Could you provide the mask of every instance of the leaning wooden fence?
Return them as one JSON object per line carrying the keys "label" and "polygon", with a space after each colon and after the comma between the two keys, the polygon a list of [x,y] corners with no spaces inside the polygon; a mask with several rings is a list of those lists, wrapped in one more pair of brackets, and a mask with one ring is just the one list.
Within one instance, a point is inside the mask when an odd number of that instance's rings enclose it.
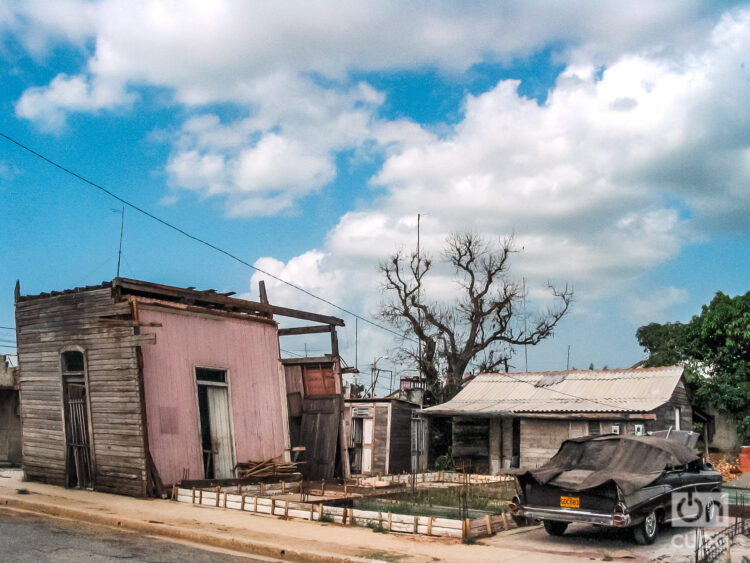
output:
{"label": "leaning wooden fence", "polygon": [[321,503],[310,503],[298,502],[282,499],[260,497],[217,490],[191,489],[175,489],[175,500],[182,502],[287,518],[295,518],[314,521],[326,521],[349,525],[363,526],[384,531],[466,539],[486,537],[500,530],[506,530],[513,526],[512,521],[506,514],[463,520],[422,516],[415,516],[384,512],[369,511],[343,507],[327,506]]}

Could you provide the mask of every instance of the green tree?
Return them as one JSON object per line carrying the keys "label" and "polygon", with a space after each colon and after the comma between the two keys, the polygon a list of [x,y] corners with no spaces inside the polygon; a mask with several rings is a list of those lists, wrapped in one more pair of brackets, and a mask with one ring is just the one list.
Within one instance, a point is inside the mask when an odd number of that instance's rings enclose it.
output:
{"label": "green tree", "polygon": [[662,325],[655,323],[640,327],[636,333],[639,342],[649,354],[646,366],[681,364],[686,366],[686,376],[696,402],[701,406],[711,406],[722,412],[735,415],[738,423],[738,431],[745,441],[750,440],[750,292],[733,298],[719,291],[709,304],[703,306],[700,314],[693,317],[688,324],[668,323]]}

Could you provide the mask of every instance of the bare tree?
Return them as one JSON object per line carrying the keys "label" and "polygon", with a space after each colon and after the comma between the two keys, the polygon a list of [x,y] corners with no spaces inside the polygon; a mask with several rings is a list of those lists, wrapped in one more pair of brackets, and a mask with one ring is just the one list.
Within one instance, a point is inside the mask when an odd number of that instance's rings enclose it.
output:
{"label": "bare tree", "polygon": [[[384,278],[383,290],[389,300],[381,306],[380,317],[389,322],[403,333],[402,353],[415,361],[426,381],[427,386],[439,403],[452,398],[460,389],[465,371],[472,362],[482,371],[497,371],[501,366],[506,371],[515,346],[535,345],[553,334],[553,330],[570,306],[573,294],[567,286],[561,290],[549,285],[557,304],[526,323],[519,322],[519,308],[524,298],[523,288],[508,277],[510,256],[518,251],[512,237],[490,244],[474,233],[458,233],[448,237],[443,253],[443,260],[451,265],[461,288],[458,298],[451,304],[441,304],[425,296],[424,280],[433,267],[432,261],[415,253],[407,255],[400,251],[379,266]],[[421,354],[416,343],[421,340]]]}

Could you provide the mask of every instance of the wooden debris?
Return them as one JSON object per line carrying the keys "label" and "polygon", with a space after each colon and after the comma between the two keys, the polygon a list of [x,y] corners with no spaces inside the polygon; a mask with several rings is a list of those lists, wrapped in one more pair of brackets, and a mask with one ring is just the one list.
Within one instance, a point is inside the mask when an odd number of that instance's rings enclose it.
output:
{"label": "wooden debris", "polygon": [[298,471],[298,467],[301,462],[277,462],[273,460],[267,460],[259,462],[249,461],[245,463],[238,463],[236,467],[237,476],[241,478],[250,477],[265,477],[283,475],[289,475]]}

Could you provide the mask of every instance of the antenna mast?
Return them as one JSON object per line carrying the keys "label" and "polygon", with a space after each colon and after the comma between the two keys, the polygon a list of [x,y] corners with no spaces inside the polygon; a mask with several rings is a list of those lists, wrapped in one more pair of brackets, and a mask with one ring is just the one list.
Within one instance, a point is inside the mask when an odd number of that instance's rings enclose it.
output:
{"label": "antenna mast", "polygon": [[120,267],[121,263],[122,245],[123,238],[124,222],[124,213],[126,207],[122,206],[121,215],[121,227],[119,244],[118,257],[117,269],[117,273],[116,277],[120,278]]}

